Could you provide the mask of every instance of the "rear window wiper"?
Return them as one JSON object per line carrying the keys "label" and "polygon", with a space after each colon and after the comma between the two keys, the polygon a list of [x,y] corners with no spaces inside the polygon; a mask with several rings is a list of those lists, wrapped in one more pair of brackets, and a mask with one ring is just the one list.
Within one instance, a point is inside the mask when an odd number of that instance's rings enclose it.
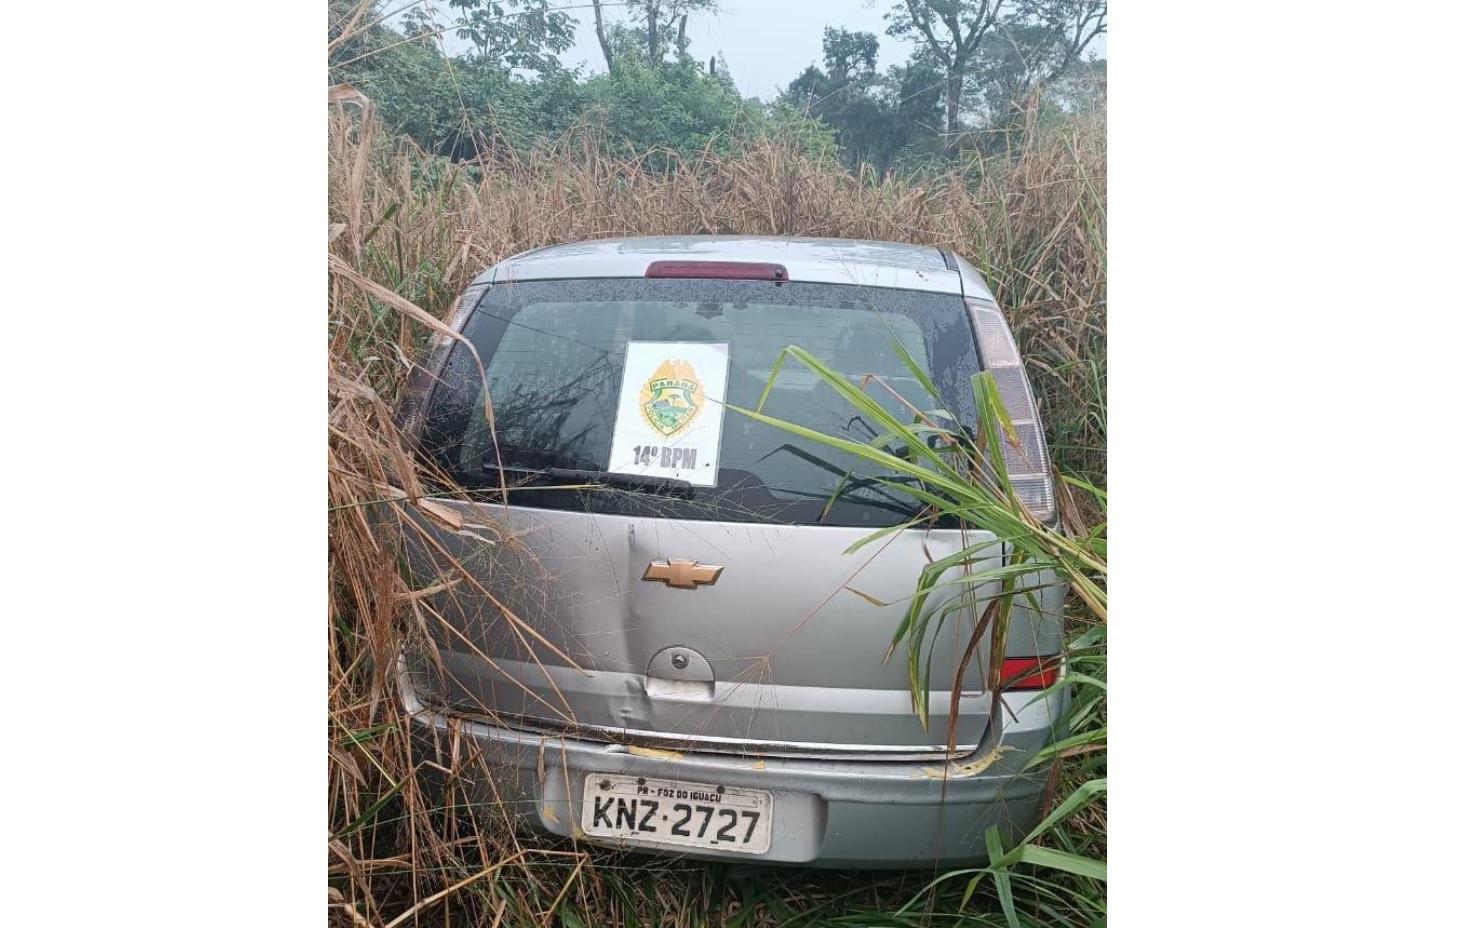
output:
{"label": "rear window wiper", "polygon": [[[685,479],[592,470],[554,467],[536,468],[506,466],[500,469],[508,475],[551,478],[557,480],[600,483],[609,486],[645,490],[691,491],[693,485]],[[495,474],[500,468],[495,465],[484,465],[484,472],[490,475]]]}

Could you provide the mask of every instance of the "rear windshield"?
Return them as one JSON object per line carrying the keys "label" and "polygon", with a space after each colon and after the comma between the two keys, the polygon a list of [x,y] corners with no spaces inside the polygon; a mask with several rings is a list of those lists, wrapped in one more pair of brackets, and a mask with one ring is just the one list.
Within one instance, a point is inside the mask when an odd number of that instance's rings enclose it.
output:
{"label": "rear windshield", "polygon": [[[903,362],[895,343],[902,345],[942,391],[940,406],[972,422],[970,377],[978,368],[971,327],[960,296],[946,294],[816,283],[635,278],[529,281],[495,285],[485,292],[464,330],[484,362],[497,435],[488,434],[482,384],[468,350],[455,347],[432,399],[423,434],[424,449],[466,488],[497,488],[500,462],[515,488],[511,504],[676,518],[874,526],[893,524],[917,516],[920,506],[909,496],[872,478],[890,476],[848,454],[719,407],[703,413],[722,417],[714,472],[704,474],[706,485],[653,493],[635,489],[568,491],[555,485],[573,481],[526,477],[522,472],[556,468],[601,472],[610,466],[628,350],[632,343],[703,343],[725,355],[727,405],[755,408],[780,353],[787,345],[801,346],[845,376],[901,420],[911,422],[912,412],[868,375],[874,375],[922,410],[936,407]],[[827,434],[864,442],[880,432],[818,377],[790,357],[779,373],[763,412]],[[654,404],[674,426],[679,394],[673,388]],[[674,372],[660,383],[677,384]]]}

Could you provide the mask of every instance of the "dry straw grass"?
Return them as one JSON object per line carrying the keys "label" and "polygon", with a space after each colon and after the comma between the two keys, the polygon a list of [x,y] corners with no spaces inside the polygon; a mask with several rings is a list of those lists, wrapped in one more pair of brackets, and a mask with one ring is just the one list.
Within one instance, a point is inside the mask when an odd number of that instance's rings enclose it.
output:
{"label": "dry straw grass", "polygon": [[[367,100],[344,93],[332,102],[329,133],[330,199],[330,568],[329,765],[331,912],[337,924],[437,923],[450,913],[471,924],[680,923],[694,911],[714,925],[742,910],[754,926],[831,903],[826,880],[797,872],[764,878],[751,896],[726,869],[628,859],[624,867],[657,868],[657,880],[630,880],[614,859],[573,849],[524,847],[491,820],[468,825],[433,815],[415,780],[425,761],[412,753],[393,685],[393,664],[405,637],[423,620],[413,591],[399,573],[393,538],[412,524],[390,516],[420,499],[424,476],[405,450],[392,420],[391,405],[436,321],[448,318],[456,295],[482,268],[523,249],[577,239],[634,234],[741,233],[869,238],[945,245],[982,266],[1013,322],[1041,398],[1058,467],[1103,485],[1105,414],[1104,125],[1094,117],[1029,131],[1023,152],[917,181],[856,177],[780,138],[749,138],[731,156],[656,157],[657,171],[640,161],[607,158],[592,131],[577,132],[533,156],[480,166],[450,165],[385,136]],[[901,905],[925,880],[844,884],[842,891],[867,909]]]}

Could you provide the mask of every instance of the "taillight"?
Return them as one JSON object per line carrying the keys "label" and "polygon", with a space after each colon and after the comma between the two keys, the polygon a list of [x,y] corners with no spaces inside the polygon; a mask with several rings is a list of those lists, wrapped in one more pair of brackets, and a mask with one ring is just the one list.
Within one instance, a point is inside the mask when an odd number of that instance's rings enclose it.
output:
{"label": "taillight", "polygon": [[1007,471],[1017,497],[1036,518],[1045,522],[1053,522],[1055,515],[1054,488],[1045,441],[1030,384],[1018,354],[1016,345],[1006,321],[995,304],[984,300],[967,299],[966,304],[972,316],[984,368],[992,373],[998,393],[1011,420],[1018,442],[1016,446],[1004,440],[1002,446]]}
{"label": "taillight", "polygon": [[1060,664],[1059,657],[1006,657],[1001,662],[1001,679],[1003,688],[1011,690],[1043,690],[1056,682],[1059,676]]}
{"label": "taillight", "polygon": [[645,276],[651,278],[743,279],[748,280],[767,280],[782,282],[789,280],[786,268],[780,264],[724,261],[696,261],[664,260],[651,262],[647,268]]}

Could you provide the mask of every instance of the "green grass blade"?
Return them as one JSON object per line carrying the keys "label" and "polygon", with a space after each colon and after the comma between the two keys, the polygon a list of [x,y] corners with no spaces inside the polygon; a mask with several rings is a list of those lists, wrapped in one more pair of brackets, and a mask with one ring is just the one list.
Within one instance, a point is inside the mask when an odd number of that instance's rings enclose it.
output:
{"label": "green grass blade", "polygon": [[1085,781],[1077,789],[1055,808],[1028,834],[1024,841],[1030,843],[1038,839],[1050,829],[1089,803],[1095,796],[1106,792],[1106,778]]}
{"label": "green grass blade", "polygon": [[1023,845],[1012,852],[1011,860],[1062,871],[1097,880],[1106,881],[1106,862],[1056,849],[1027,845]]}
{"label": "green grass blade", "polygon": [[991,871],[997,891],[999,901],[1010,928],[1021,928],[1016,913],[1010,873],[1006,869],[1006,861],[997,827],[993,825],[988,827],[985,833],[985,840],[991,862]]}
{"label": "green grass blade", "polygon": [[922,369],[899,339],[892,339],[895,349],[901,360],[913,376],[932,398],[940,399],[940,393],[923,367]]}

